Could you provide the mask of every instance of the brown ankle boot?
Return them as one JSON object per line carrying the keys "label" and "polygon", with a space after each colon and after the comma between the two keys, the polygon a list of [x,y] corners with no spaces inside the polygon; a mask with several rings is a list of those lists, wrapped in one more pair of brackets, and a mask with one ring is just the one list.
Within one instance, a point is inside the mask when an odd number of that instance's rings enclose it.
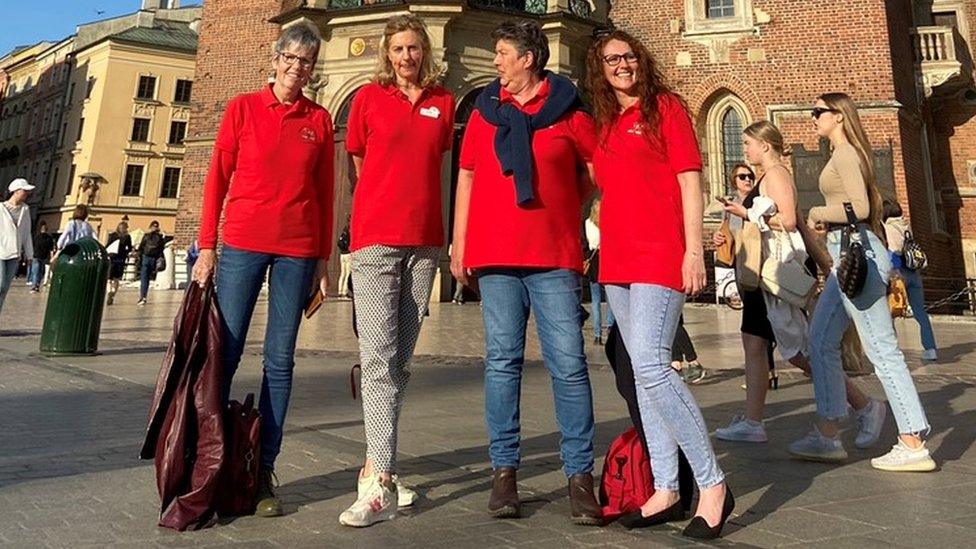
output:
{"label": "brown ankle boot", "polygon": [[587,473],[573,475],[570,479],[568,487],[571,506],[571,517],[574,524],[583,525],[603,526],[604,521],[601,507],[597,501],[594,491],[594,483],[592,475]]}
{"label": "brown ankle boot", "polygon": [[490,514],[496,518],[517,518],[521,517],[516,480],[516,469],[508,467],[503,467],[494,471],[492,486],[488,507]]}

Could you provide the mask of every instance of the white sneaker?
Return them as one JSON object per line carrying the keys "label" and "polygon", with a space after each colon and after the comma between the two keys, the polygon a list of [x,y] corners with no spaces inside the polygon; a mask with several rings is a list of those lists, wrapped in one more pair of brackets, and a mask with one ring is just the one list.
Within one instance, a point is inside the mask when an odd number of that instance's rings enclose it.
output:
{"label": "white sneaker", "polygon": [[[398,503],[398,507],[410,507],[420,498],[416,491],[402,483],[397,474],[392,476],[393,481],[397,489]],[[368,490],[372,482],[372,479],[359,477],[357,485],[357,498],[363,497]]]}
{"label": "white sneaker", "polygon": [[868,405],[863,410],[855,411],[856,420],[859,427],[858,433],[855,439],[855,447],[862,449],[870,448],[875,445],[879,438],[886,418],[887,408],[884,403],[871,399]]}
{"label": "white sneaker", "polygon": [[848,455],[839,438],[834,438],[823,436],[815,426],[814,429],[803,438],[793,442],[789,446],[788,451],[796,457],[810,461],[827,462],[841,462],[847,459]]}
{"label": "white sneaker", "polygon": [[366,527],[381,521],[392,520],[397,514],[397,495],[395,483],[391,488],[381,483],[378,476],[375,475],[367,479],[367,485],[363,494],[346,510],[340,514],[339,521],[342,525],[354,527]]}
{"label": "white sneaker", "polygon": [[764,443],[768,441],[767,435],[763,423],[747,419],[744,415],[734,416],[728,427],[720,428],[715,431],[716,438],[727,441],[742,442]]}
{"label": "white sneaker", "polygon": [[898,472],[927,472],[935,470],[936,466],[924,444],[917,449],[910,448],[899,438],[897,443],[889,453],[871,460],[872,467],[880,470]]}
{"label": "white sneaker", "polygon": [[933,362],[938,360],[937,353],[937,349],[925,349],[922,354],[922,361],[931,361]]}

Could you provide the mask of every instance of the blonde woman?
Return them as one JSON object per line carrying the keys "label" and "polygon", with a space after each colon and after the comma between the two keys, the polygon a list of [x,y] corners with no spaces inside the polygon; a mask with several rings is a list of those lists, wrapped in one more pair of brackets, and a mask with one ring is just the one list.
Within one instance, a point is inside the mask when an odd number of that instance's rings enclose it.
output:
{"label": "blonde woman", "polygon": [[399,483],[396,474],[397,429],[404,391],[410,375],[408,368],[425,314],[444,237],[441,197],[441,160],[452,144],[454,101],[452,95],[437,83],[441,71],[433,59],[431,43],[424,23],[414,15],[400,15],[387,20],[379,55],[379,68],[373,82],[363,87],[354,98],[349,116],[346,146],[359,177],[353,196],[350,247],[362,370],[362,396],[366,442],[366,459],[360,473],[356,501],[338,517],[341,524],[360,528],[395,517],[398,506],[412,505],[417,494]]}
{"label": "blonde woman", "polygon": [[[805,263],[808,256],[798,226],[797,191],[791,174],[784,164],[791,152],[785,144],[781,133],[776,126],[767,121],[757,121],[744,130],[743,141],[746,160],[761,169],[763,175],[755,186],[758,193],[748,210],[740,204],[730,203],[725,207],[728,212],[758,224],[763,238],[763,257],[767,260],[779,257],[781,261],[794,261]],[[780,298],[765,290],[761,290],[768,320],[782,357],[809,375],[811,368],[807,357],[809,342],[809,325],[805,310]],[[716,436],[721,439],[764,443],[767,439],[763,421],[764,404],[768,386],[766,372],[755,362],[747,375],[747,415],[735,417],[729,427],[716,430]],[[854,443],[861,448],[869,447],[877,443],[886,413],[884,405],[870,399],[845,377],[848,401],[857,414],[859,430]]]}
{"label": "blonde woman", "polygon": [[827,93],[817,99],[812,115],[818,136],[829,139],[832,150],[831,158],[820,175],[819,185],[827,205],[810,209],[807,222],[808,229],[827,232],[827,249],[836,267],[840,256],[842,233],[848,222],[848,210],[852,211],[857,224],[857,236],[865,249],[869,269],[864,287],[856,297],[850,298],[841,291],[835,270],[828,276],[811,323],[811,355],[818,419],[814,429],[805,437],[790,445],[790,452],[799,458],[820,461],[843,461],[848,455],[839,439],[840,421],[848,415],[845,398],[845,378],[841,362],[841,341],[847,326],[853,321],[867,357],[873,364],[887,396],[898,427],[899,439],[888,454],[871,460],[873,468],[890,471],[930,471],[936,469],[922,438],[930,428],[903,355],[898,346],[886,299],[887,285],[891,267],[886,248],[878,235],[882,233],[882,200],[876,184],[871,147],[852,99],[844,93]]}
{"label": "blonde woman", "polygon": [[[592,201],[589,217],[584,221],[585,234],[589,251],[587,257],[590,259],[587,270],[584,274],[589,280],[594,336],[594,343],[599,345],[603,343],[602,334],[602,316],[603,288],[596,278],[599,271],[600,225],[600,199],[596,198]],[[613,313],[608,304],[606,324],[608,328],[614,323]]]}

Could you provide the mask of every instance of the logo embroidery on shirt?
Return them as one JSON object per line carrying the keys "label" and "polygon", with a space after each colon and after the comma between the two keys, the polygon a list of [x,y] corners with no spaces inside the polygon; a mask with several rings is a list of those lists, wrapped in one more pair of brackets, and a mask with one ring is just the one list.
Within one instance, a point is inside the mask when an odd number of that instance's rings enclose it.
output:
{"label": "logo embroidery on shirt", "polygon": [[635,121],[633,127],[625,131],[627,134],[636,135],[643,135],[642,127],[639,121]]}
{"label": "logo embroidery on shirt", "polygon": [[317,142],[317,136],[315,130],[310,127],[306,126],[301,128],[300,133],[301,138],[305,141],[313,143]]}
{"label": "logo embroidery on shirt", "polygon": [[440,117],[440,111],[436,106],[432,106],[428,108],[421,108],[419,113],[423,116],[436,119]]}

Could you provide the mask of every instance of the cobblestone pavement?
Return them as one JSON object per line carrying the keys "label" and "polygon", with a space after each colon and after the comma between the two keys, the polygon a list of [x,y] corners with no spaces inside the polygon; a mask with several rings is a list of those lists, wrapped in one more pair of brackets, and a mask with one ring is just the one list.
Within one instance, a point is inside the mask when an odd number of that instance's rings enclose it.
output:
{"label": "cobblestone pavement", "polygon": [[[336,517],[350,502],[363,450],[360,402],[349,397],[349,367],[358,360],[349,327],[349,302],[331,302],[302,330],[295,386],[278,473],[287,516],[278,519],[240,518],[201,532],[177,533],[155,527],[159,507],[151,463],[137,460],[152,388],[180,296],[178,292],[153,293],[149,307],[135,307],[136,295],[126,291],[106,313],[99,356],[50,359],[36,354],[46,295],[31,295],[18,286],[8,298],[0,325],[0,545],[14,547],[145,546],[346,547],[632,547],[696,545],[679,535],[683,523],[631,533],[617,526],[598,529],[570,525],[548,377],[541,365],[536,339],[531,337],[523,393],[523,462],[518,476],[528,515],[520,521],[491,521],[484,512],[490,482],[482,410],[480,314],[477,305],[434,305],[422,335],[401,427],[401,475],[424,496],[415,509],[393,521],[360,531],[340,527]],[[723,539],[715,545],[864,547],[919,546],[970,547],[976,533],[976,452],[971,448],[976,432],[976,356],[972,322],[935,321],[942,361],[919,367],[917,333],[912,321],[898,321],[900,336],[933,428],[930,445],[942,470],[932,474],[893,474],[873,471],[867,461],[894,441],[895,429],[890,418],[878,447],[870,451],[854,450],[850,432],[844,435],[852,457],[842,467],[803,463],[789,460],[784,446],[807,430],[812,416],[812,388],[809,381],[783,367],[779,391],[770,391],[767,427],[771,441],[766,445],[714,444],[739,504]],[[743,396],[737,314],[720,308],[687,306],[685,320],[705,364],[716,369],[694,392],[712,429],[741,411]],[[597,420],[596,453],[603,454],[612,438],[627,427],[625,408],[614,390],[612,375],[596,347],[588,344]],[[260,379],[260,342],[264,319],[258,314],[234,393],[256,390]],[[884,394],[872,375],[855,380],[875,398]]]}

